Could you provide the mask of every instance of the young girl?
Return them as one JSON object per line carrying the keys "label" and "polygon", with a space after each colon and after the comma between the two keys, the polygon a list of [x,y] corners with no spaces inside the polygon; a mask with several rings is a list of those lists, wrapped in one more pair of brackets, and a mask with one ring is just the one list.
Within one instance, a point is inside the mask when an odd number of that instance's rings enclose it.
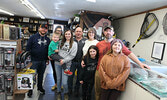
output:
{"label": "young girl", "polygon": [[82,85],[82,94],[83,100],[91,100],[91,95],[92,89],[94,85],[94,77],[96,69],[98,58],[98,53],[99,55],[98,48],[94,45],[93,45],[89,47],[87,53],[84,57],[83,59],[85,66],[81,71],[80,78],[80,82]]}
{"label": "young girl", "polygon": [[100,100],[117,100],[117,99],[121,92],[125,90],[125,82],[128,77],[128,76],[130,72],[130,62],[127,56],[126,56],[121,52],[122,50],[123,44],[121,40],[117,39],[116,39],[111,42],[111,50],[105,55],[103,57],[100,64],[99,69],[99,73],[101,80],[101,93]]}

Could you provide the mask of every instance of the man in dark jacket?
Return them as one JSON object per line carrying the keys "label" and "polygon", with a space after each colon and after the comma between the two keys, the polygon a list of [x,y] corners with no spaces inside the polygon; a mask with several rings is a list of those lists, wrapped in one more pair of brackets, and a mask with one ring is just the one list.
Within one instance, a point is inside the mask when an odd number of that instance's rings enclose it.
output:
{"label": "man in dark jacket", "polygon": [[[50,41],[50,40],[46,35],[46,34],[48,30],[48,26],[45,24],[41,24],[37,33],[31,36],[29,40],[28,41],[26,49],[26,51],[29,51],[31,55],[32,64],[33,65],[29,68],[34,69],[37,71],[38,75],[37,87],[41,94],[45,94],[45,90],[44,90],[42,85],[43,81],[43,75],[45,71],[46,67],[46,62],[48,58],[48,48]],[[28,94],[28,96],[31,96],[32,94],[32,90],[30,90]]]}

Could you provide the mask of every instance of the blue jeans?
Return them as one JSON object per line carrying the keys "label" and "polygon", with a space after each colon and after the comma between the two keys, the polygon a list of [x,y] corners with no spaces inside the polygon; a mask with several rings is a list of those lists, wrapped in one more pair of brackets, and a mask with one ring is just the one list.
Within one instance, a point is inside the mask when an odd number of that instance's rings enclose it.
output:
{"label": "blue jeans", "polygon": [[75,84],[75,88],[74,89],[78,91],[80,86],[79,78],[81,66],[81,62],[72,62],[72,64],[70,68],[70,71],[74,73],[70,76],[69,75],[68,84],[68,88],[72,90],[73,88],[73,79],[75,74],[76,68],[77,70],[77,79]]}
{"label": "blue jeans", "polygon": [[68,76],[64,74],[64,70],[61,65],[55,64],[56,69],[57,81],[57,92],[61,92],[61,85],[63,85],[64,93],[68,93],[68,86],[67,79],[68,81]]}
{"label": "blue jeans", "polygon": [[37,84],[38,89],[39,89],[43,88],[42,83],[43,85],[43,77],[46,67],[46,61],[32,61],[32,67],[31,65],[30,69],[35,69],[38,75],[38,79]]}

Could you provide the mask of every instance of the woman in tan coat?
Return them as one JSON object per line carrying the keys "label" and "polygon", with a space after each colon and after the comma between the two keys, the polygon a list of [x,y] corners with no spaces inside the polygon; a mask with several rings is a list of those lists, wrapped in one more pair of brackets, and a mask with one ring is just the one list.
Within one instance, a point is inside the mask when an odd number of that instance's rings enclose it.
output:
{"label": "woman in tan coat", "polygon": [[100,64],[99,71],[101,79],[101,86],[102,90],[101,93],[100,100],[117,100],[117,99],[121,92],[125,90],[125,82],[128,77],[128,76],[130,72],[130,62],[127,56],[125,55],[121,52],[122,50],[123,44],[121,40],[117,39],[116,39],[112,41],[111,46],[111,50],[105,55],[103,57]]}

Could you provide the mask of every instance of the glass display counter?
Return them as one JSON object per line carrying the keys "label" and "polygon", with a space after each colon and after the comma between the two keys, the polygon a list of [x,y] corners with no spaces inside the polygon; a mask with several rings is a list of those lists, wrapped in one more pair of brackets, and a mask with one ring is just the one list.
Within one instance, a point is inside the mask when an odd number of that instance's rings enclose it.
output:
{"label": "glass display counter", "polygon": [[131,63],[131,71],[128,79],[127,80],[126,84],[126,88],[124,92],[122,92],[121,97],[118,99],[123,100],[167,100],[167,66],[158,64],[151,62],[146,61],[143,63],[145,63],[151,67],[151,70],[146,69],[146,70],[140,68],[136,63],[132,62]]}

